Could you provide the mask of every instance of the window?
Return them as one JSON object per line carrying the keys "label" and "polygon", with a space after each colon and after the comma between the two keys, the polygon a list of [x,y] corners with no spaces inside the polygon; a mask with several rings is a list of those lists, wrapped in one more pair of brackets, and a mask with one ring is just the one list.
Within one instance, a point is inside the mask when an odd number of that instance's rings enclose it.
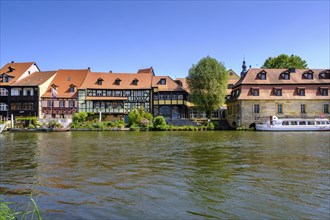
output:
{"label": "window", "polygon": [[0,96],[8,96],[8,90],[4,88],[0,88]]}
{"label": "window", "polygon": [[289,72],[285,72],[281,74],[280,77],[281,79],[286,80],[290,80],[290,73]]}
{"label": "window", "polygon": [[103,81],[102,77],[101,79],[100,77],[97,81],[97,85],[102,85]]}
{"label": "window", "polygon": [[159,84],[164,85],[166,85],[166,79],[165,78],[161,78],[159,82]]}
{"label": "window", "polygon": [[252,88],[251,91],[252,95],[255,96],[259,96],[259,88]]}
{"label": "window", "polygon": [[274,92],[275,96],[282,96],[282,89],[280,88],[274,88]]}
{"label": "window", "polygon": [[266,71],[262,70],[261,72],[257,74],[257,79],[264,80],[266,80]]}
{"label": "window", "polygon": [[69,91],[70,93],[74,93],[75,89],[75,87],[74,86],[70,86]]}
{"label": "window", "polygon": [[303,88],[297,88],[297,92],[299,96],[305,96],[305,89]]}
{"label": "window", "polygon": [[303,72],[302,78],[305,79],[313,79],[313,71],[309,70],[307,71],[304,73]]}
{"label": "window", "polygon": [[9,78],[7,74],[3,74],[2,77],[2,82],[4,83],[9,82]]}
{"label": "window", "polygon": [[48,101],[47,102],[47,107],[53,107],[54,102],[50,100]]}
{"label": "window", "polygon": [[120,85],[121,79],[118,78],[116,79],[114,84],[116,85]]}
{"label": "window", "polygon": [[319,79],[330,79],[330,70],[327,70],[320,72],[319,77]]}
{"label": "window", "polygon": [[320,88],[320,94],[323,96],[328,96],[328,89],[326,88]]}
{"label": "window", "polygon": [[277,107],[277,113],[282,114],[283,114],[283,105],[282,104],[278,104]]}
{"label": "window", "polygon": [[64,100],[60,100],[59,103],[59,107],[63,108],[64,106],[65,108],[65,101]]}
{"label": "window", "polygon": [[7,104],[3,103],[0,103],[0,111],[7,111]]}
{"label": "window", "polygon": [[232,89],[233,88],[233,84],[228,84],[227,87],[227,89]]}
{"label": "window", "polygon": [[133,85],[138,85],[138,79],[135,78],[132,82]]}
{"label": "window", "polygon": [[254,113],[256,114],[260,113],[260,107],[257,103],[255,106],[254,104]]}
{"label": "window", "polygon": [[116,91],[115,92],[115,96],[120,96],[118,97],[122,96],[122,91],[118,90]]}
{"label": "window", "polygon": [[325,114],[329,114],[329,104],[324,104],[323,107],[323,113]]}
{"label": "window", "polygon": [[300,107],[300,112],[302,113],[306,113],[306,108],[305,104],[301,104]]}
{"label": "window", "polygon": [[96,96],[102,96],[102,90],[97,90],[96,92]]}
{"label": "window", "polygon": [[71,108],[75,107],[75,100],[70,100],[69,103],[69,107]]}

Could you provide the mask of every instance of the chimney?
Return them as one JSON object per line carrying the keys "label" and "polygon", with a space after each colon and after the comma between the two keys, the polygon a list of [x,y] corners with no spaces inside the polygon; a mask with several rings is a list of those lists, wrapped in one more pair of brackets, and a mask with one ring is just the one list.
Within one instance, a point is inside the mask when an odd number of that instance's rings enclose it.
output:
{"label": "chimney", "polygon": [[14,63],[14,61],[11,61],[11,63]]}
{"label": "chimney", "polygon": [[109,73],[112,73],[112,70],[110,70]]}
{"label": "chimney", "polygon": [[291,73],[295,73],[296,71],[295,70],[297,69],[293,68],[289,68],[289,72]]}
{"label": "chimney", "polygon": [[88,71],[90,72],[91,71],[91,67],[88,67]]}

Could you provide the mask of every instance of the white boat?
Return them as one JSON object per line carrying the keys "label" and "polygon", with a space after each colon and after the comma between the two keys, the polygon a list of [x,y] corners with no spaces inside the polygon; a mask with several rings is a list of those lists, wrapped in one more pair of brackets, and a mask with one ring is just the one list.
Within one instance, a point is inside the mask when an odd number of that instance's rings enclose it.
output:
{"label": "white boat", "polygon": [[278,119],[278,117],[274,116],[270,116],[266,123],[256,123],[256,130],[259,131],[330,131],[330,126],[329,119],[323,118],[308,119],[302,118],[286,118]]}
{"label": "white boat", "polygon": [[0,133],[4,130],[5,126],[5,124],[0,124]]}

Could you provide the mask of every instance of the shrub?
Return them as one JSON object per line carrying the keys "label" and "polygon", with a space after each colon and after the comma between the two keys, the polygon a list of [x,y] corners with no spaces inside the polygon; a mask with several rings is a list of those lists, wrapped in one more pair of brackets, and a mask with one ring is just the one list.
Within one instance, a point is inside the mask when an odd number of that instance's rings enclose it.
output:
{"label": "shrub", "polygon": [[131,126],[134,122],[135,123],[142,127],[147,127],[148,124],[151,124],[153,117],[151,113],[145,111],[142,107],[138,109],[134,108],[128,115],[129,126],[130,124]]}
{"label": "shrub", "polygon": [[215,126],[214,126],[213,122],[210,122],[208,126],[209,131],[210,130],[214,130]]}
{"label": "shrub", "polygon": [[163,116],[158,116],[154,118],[154,128],[157,130],[166,130],[166,122]]}
{"label": "shrub", "polygon": [[30,129],[34,129],[35,127],[35,125],[31,124],[29,124],[28,127]]}
{"label": "shrub", "polygon": [[85,112],[81,112],[73,114],[72,119],[73,122],[85,122],[87,118],[88,114]]}

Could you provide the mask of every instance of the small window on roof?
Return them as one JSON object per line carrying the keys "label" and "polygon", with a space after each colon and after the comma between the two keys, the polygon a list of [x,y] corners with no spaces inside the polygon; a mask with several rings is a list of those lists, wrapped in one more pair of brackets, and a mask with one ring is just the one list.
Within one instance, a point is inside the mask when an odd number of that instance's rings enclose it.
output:
{"label": "small window on roof", "polygon": [[71,84],[69,90],[70,93],[74,93],[75,91],[75,85]]}
{"label": "small window on roof", "polygon": [[166,85],[166,79],[165,78],[161,78],[159,82],[160,85]]}
{"label": "small window on roof", "polygon": [[290,80],[290,72],[286,71],[280,74],[280,79],[286,80]]}
{"label": "small window on roof", "polygon": [[120,85],[121,79],[117,78],[114,83],[116,85]]}
{"label": "small window on roof", "polygon": [[136,77],[132,82],[133,85],[138,85],[138,81],[139,81]]}
{"label": "small window on roof", "polygon": [[257,74],[257,79],[264,80],[266,80],[266,73],[267,75],[266,71],[263,70]]}
{"label": "small window on roof", "polygon": [[313,79],[313,73],[315,73],[311,70],[309,70],[307,71],[302,74],[302,78],[305,79]]}
{"label": "small window on roof", "polygon": [[97,83],[97,85],[102,85],[102,84],[104,80],[102,78],[98,78]]}
{"label": "small window on roof", "polygon": [[257,88],[253,87],[252,89],[251,87],[251,94],[254,96],[259,96],[259,88]]}
{"label": "small window on roof", "polygon": [[325,70],[321,72],[319,74],[319,79],[330,79],[330,70]]}

